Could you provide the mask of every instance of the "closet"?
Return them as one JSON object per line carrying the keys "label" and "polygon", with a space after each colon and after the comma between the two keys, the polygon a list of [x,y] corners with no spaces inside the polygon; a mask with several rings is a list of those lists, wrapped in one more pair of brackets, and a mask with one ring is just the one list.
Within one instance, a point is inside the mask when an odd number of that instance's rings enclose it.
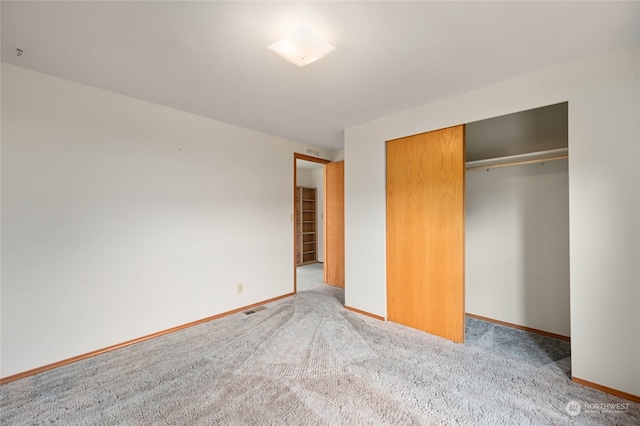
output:
{"label": "closet", "polygon": [[568,182],[568,103],[545,107],[388,141],[386,145],[387,281],[387,316],[389,320],[459,342],[464,342],[464,314],[568,338],[570,334],[569,313],[569,207]]}
{"label": "closet", "polygon": [[568,103],[562,103],[472,123],[466,124],[465,231],[465,307],[467,314],[568,337],[570,333],[569,314],[569,206],[568,181]]}

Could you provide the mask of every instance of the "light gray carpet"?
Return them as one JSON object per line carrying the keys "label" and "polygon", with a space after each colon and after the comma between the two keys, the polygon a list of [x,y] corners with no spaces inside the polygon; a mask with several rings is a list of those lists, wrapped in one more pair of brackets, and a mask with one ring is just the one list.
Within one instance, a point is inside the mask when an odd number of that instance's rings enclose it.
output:
{"label": "light gray carpet", "polygon": [[343,310],[342,290],[325,285],[270,304],[266,308],[251,315],[239,313],[1,386],[0,391],[1,424],[10,425],[36,424],[139,425],[163,424],[178,425],[260,425],[275,424],[382,425],[431,424],[536,425],[563,424],[596,425],[610,424],[629,425],[640,424],[640,404],[629,403],[629,409],[610,412],[596,409],[571,417],[565,410],[567,402],[574,400],[580,403],[625,403],[629,402],[573,383],[564,376],[526,362],[513,360],[478,346],[457,344],[391,323],[379,321]]}
{"label": "light gray carpet", "polygon": [[324,276],[323,263],[316,263],[297,267],[297,291],[304,291],[316,289],[322,286]]}
{"label": "light gray carpet", "polygon": [[543,368],[571,379],[571,350],[569,342],[550,337],[471,318],[466,317],[466,333],[465,340],[466,344],[478,346],[494,354],[513,359],[517,361],[525,362],[537,368]]}

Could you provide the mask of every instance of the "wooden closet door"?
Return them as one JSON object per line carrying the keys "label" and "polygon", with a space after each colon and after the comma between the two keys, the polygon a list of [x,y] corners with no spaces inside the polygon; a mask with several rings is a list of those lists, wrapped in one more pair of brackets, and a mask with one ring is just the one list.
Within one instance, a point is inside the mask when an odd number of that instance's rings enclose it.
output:
{"label": "wooden closet door", "polygon": [[387,312],[389,320],[458,342],[464,341],[464,126],[458,126],[394,140],[387,142]]}
{"label": "wooden closet door", "polygon": [[344,161],[328,163],[325,166],[325,222],[324,283],[339,287],[344,288],[345,284],[345,260],[344,225]]}

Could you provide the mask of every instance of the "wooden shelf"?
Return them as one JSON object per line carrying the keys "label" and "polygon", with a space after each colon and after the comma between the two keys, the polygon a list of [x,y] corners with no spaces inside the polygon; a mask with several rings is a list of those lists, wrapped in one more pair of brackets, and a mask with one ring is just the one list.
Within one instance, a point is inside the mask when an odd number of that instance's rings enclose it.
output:
{"label": "wooden shelf", "polygon": [[298,266],[317,262],[317,217],[316,202],[317,192],[316,188],[300,187],[296,187],[295,207],[296,243],[296,263]]}

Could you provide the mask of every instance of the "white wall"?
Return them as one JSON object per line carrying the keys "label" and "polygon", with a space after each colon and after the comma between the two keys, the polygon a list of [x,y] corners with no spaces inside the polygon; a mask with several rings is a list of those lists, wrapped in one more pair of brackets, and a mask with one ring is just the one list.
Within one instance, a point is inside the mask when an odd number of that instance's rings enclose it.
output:
{"label": "white wall", "polygon": [[466,171],[465,214],[466,229],[465,282],[466,312],[566,336],[570,336],[569,275],[569,204],[567,160],[489,169]]}
{"label": "white wall", "polygon": [[344,149],[339,149],[341,150],[336,150],[331,152],[331,161],[336,162],[345,160],[344,159]]}
{"label": "white wall", "polygon": [[[292,221],[293,151],[307,152],[304,145],[8,65],[2,63],[2,228],[1,373],[3,377],[292,292]],[[244,293],[236,294],[236,283],[244,283]]]}
{"label": "white wall", "polygon": [[317,230],[317,260],[320,262],[324,262],[324,166],[323,168],[312,170],[312,185],[310,186],[317,188],[317,219],[318,223]]}
{"label": "white wall", "polygon": [[348,165],[345,170],[346,304],[379,315],[386,315],[385,284],[385,141],[396,138],[561,102],[569,101],[569,143],[570,239],[572,370],[573,376],[640,396],[640,242],[640,89],[640,45],[636,43],[579,60],[345,129],[345,158]]}
{"label": "white wall", "polygon": [[296,171],[296,181],[297,179],[296,185],[299,186],[309,187],[313,187],[312,174],[312,170],[298,167]]}

